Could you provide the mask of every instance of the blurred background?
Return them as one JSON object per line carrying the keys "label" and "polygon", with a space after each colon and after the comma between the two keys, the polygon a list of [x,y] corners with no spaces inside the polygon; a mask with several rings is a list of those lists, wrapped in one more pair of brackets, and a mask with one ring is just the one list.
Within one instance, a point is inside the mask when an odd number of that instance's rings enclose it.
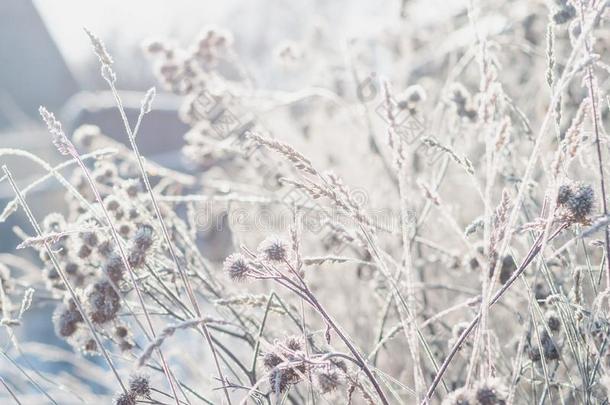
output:
{"label": "blurred background", "polygon": [[[287,91],[298,90],[324,79],[307,77],[300,73],[281,71],[273,63],[275,50],[281,42],[302,40],[307,37],[321,47],[331,50],[344,48],[346,43],[356,38],[382,37],[389,20],[397,20],[400,13],[418,9],[418,18],[409,22],[422,27],[464,10],[461,2],[423,1],[409,1],[409,9],[399,0],[390,1],[383,6],[363,0],[330,2],[319,0],[308,2],[284,2],[279,0],[227,1],[220,2],[185,0],[170,2],[159,0],[109,1],[97,2],[73,0],[54,1],[2,0],[0,7],[0,147],[25,149],[51,162],[60,162],[61,158],[54,149],[38,115],[38,107],[43,104],[60,119],[68,136],[81,125],[87,123],[99,126],[104,133],[122,142],[126,141],[113,98],[100,75],[99,65],[82,27],[87,27],[101,38],[116,62],[114,66],[118,79],[118,84],[130,119],[135,121],[144,92],[152,86],[157,86],[158,94],[153,112],[142,126],[141,151],[149,158],[169,167],[183,169],[180,154],[184,134],[188,128],[177,116],[182,97],[163,92],[155,78],[153,64],[143,50],[143,42],[154,39],[170,40],[183,48],[191,43],[204,27],[214,26],[226,29],[235,37],[234,47],[256,88]],[[20,157],[3,156],[3,163],[8,164],[17,178],[26,180],[38,168]],[[42,186],[35,191],[44,197],[45,212],[52,208],[53,194]],[[13,248],[15,239],[3,232],[0,245],[2,251]],[[0,200],[4,201],[13,194],[6,184],[0,184]],[[384,55],[375,55],[376,69],[383,71]],[[47,181],[48,187],[60,187]]]}

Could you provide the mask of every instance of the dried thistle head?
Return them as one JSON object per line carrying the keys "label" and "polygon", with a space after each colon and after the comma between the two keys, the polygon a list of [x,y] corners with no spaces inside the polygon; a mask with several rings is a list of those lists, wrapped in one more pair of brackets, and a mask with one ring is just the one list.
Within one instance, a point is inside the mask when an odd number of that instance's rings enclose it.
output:
{"label": "dried thistle head", "polygon": [[501,405],[505,403],[507,394],[504,385],[497,379],[494,378],[482,381],[481,381],[475,386],[476,394],[475,393],[476,400],[478,405]]}
{"label": "dried thistle head", "polygon": [[540,341],[542,345],[544,357],[548,360],[558,360],[560,357],[560,350],[554,340],[549,334],[545,328],[539,332],[540,334]]}
{"label": "dried thistle head", "polygon": [[576,219],[584,219],[590,215],[591,215],[594,204],[594,193],[593,189],[590,185],[579,183],[573,186],[573,191],[572,195],[568,200],[566,204],[568,208]]}
{"label": "dried thistle head", "polygon": [[264,367],[270,370],[280,364],[284,361],[277,353],[273,351],[271,351],[263,353],[263,363]]}
{"label": "dried thistle head", "polygon": [[111,239],[107,239],[100,242],[97,247],[97,252],[103,257],[109,257],[114,251],[114,243]]}
{"label": "dried thistle head", "polygon": [[113,335],[118,338],[122,339],[126,338],[129,334],[129,331],[127,327],[123,325],[116,325],[113,331]]}
{"label": "dried thistle head", "polygon": [[121,188],[124,190],[128,197],[133,198],[137,197],[140,192],[141,194],[142,190],[142,186],[139,180],[135,179],[127,179],[121,183]]}
{"label": "dried thistle head", "polygon": [[110,280],[115,283],[119,283],[124,278],[125,270],[126,270],[121,256],[117,253],[113,252],[107,258],[103,265],[103,270]]}
{"label": "dried thistle head", "polygon": [[292,351],[299,351],[303,350],[303,342],[301,337],[295,336],[290,336],[285,338],[282,344],[283,346]]}
{"label": "dried thistle head", "polygon": [[333,391],[337,389],[344,384],[345,379],[343,373],[336,367],[329,367],[324,366],[316,368],[313,378],[315,386],[319,389],[321,393],[325,394]]}
{"label": "dried thistle head", "polygon": [[562,205],[566,204],[571,197],[572,195],[572,188],[570,184],[564,184],[559,187],[558,191],[557,200],[557,204]]}
{"label": "dried thistle head", "polygon": [[142,397],[146,398],[150,396],[150,381],[149,377],[143,374],[135,374],[130,377],[129,382],[129,389],[130,393],[136,397]]}
{"label": "dried thistle head", "polygon": [[127,222],[123,222],[125,223],[121,223],[118,227],[118,232],[122,237],[127,238],[129,237],[132,232],[132,227],[131,223]]}
{"label": "dried thistle head", "polygon": [[556,332],[560,330],[561,328],[561,321],[559,315],[554,310],[550,310],[545,313],[545,318],[547,325],[551,331]]}
{"label": "dried thistle head", "polygon": [[124,392],[119,394],[114,398],[113,403],[115,405],[136,405],[137,402],[135,397],[131,392],[125,393]]}
{"label": "dried thistle head", "polygon": [[294,336],[290,336],[280,340],[275,341],[273,348],[269,351],[262,354],[263,358],[263,364],[269,372],[269,381],[273,392],[283,392],[291,385],[299,382],[307,371],[307,365],[303,360],[306,355],[302,350],[303,348],[302,340],[298,337]]}
{"label": "dried thistle head", "polygon": [[224,262],[223,267],[224,271],[228,274],[231,280],[236,281],[242,281],[246,279],[252,269],[251,265],[248,259],[243,255],[239,253],[234,253],[227,257]]}
{"label": "dried thistle head", "polygon": [[104,200],[104,205],[107,210],[113,215],[116,220],[119,220],[123,218],[124,214],[123,204],[122,203],[117,196],[113,195],[108,195]]}
{"label": "dried thistle head", "polygon": [[134,345],[131,334],[127,326],[120,324],[114,326],[113,332],[113,336],[117,342],[120,349],[123,352],[133,349]]}
{"label": "dried thistle head", "polygon": [[154,230],[152,226],[148,224],[141,224],[138,228],[132,240],[132,248],[142,251],[146,251],[152,247],[154,240]]}
{"label": "dried thistle head", "polygon": [[87,244],[81,243],[81,244],[77,246],[77,256],[81,259],[85,259],[90,256],[93,251],[92,250]]}
{"label": "dried thistle head", "polygon": [[290,248],[286,241],[276,235],[265,238],[259,245],[257,250],[260,258],[263,260],[271,262],[284,262],[289,260],[290,252]]}
{"label": "dried thistle head", "polygon": [[557,205],[562,209],[562,213],[566,220],[575,223],[587,224],[590,222],[589,218],[593,212],[595,202],[594,199],[595,196],[593,188],[587,184],[579,182],[572,182],[561,186],[560,185],[558,192]]}
{"label": "dried thistle head", "polygon": [[84,321],[81,314],[78,310],[72,299],[67,299],[65,303],[57,307],[54,312],[52,320],[55,328],[56,333],[59,337],[66,338],[70,337],[76,332],[79,325]]}
{"label": "dried thistle head", "polygon": [[282,393],[286,391],[290,386],[293,382],[293,374],[292,370],[286,370],[275,368],[270,372],[269,377],[269,382],[272,392],[276,393]]}
{"label": "dried thistle head", "polygon": [[84,331],[81,336],[74,337],[72,344],[76,346],[80,352],[86,355],[99,355],[98,346],[96,340],[88,335],[88,330],[86,336]]}
{"label": "dried thistle head", "polygon": [[404,92],[397,96],[397,108],[404,110],[408,110],[412,113],[415,113],[419,104],[424,102],[427,96],[426,92],[422,86],[418,84],[407,87]]}
{"label": "dried thistle head", "polygon": [[135,249],[132,249],[128,254],[128,262],[131,268],[140,268],[144,266],[146,262],[146,256],[147,256],[146,252]]}
{"label": "dried thistle head", "polygon": [[314,368],[313,377],[313,384],[324,394],[334,391],[346,383],[347,366],[343,360],[333,358],[328,361],[328,363]]}

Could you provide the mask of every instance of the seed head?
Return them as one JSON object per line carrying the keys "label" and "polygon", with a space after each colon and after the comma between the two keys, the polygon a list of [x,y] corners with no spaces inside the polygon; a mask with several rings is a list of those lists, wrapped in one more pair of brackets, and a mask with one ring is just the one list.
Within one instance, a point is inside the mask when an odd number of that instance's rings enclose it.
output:
{"label": "seed head", "polygon": [[126,338],[129,334],[129,332],[127,328],[125,326],[121,325],[117,325],[114,329],[114,335],[118,338],[122,339]]}
{"label": "seed head", "polygon": [[133,349],[134,346],[132,342],[128,340],[121,340],[119,343],[119,347],[122,352],[125,352],[130,350]]}
{"label": "seed head", "polygon": [[129,329],[123,325],[118,325],[114,327],[114,336],[118,337],[118,338],[122,339],[126,338],[129,334]]}
{"label": "seed head", "polygon": [[543,349],[543,353],[545,357],[545,359],[550,360],[558,360],[560,356],[559,348],[555,343],[551,336],[550,336],[546,330],[542,330],[540,334],[541,334],[540,338],[542,345]]}
{"label": "seed head", "polygon": [[[97,164],[92,174],[96,181],[103,183],[111,182],[118,174],[116,166],[108,162],[103,162],[105,163]],[[114,200],[117,197],[112,196]]]}
{"label": "seed head", "polygon": [[491,380],[482,381],[477,384],[476,389],[476,398],[478,405],[500,405],[504,404],[506,399],[506,395],[504,387],[495,379],[489,379]]}
{"label": "seed head", "polygon": [[68,303],[60,305],[53,314],[53,323],[55,327],[56,334],[61,337],[66,338],[72,336],[76,331],[80,322],[84,322],[82,316],[72,301],[69,301]]}
{"label": "seed head", "polygon": [[583,183],[575,182],[574,182],[559,186],[557,202],[558,206],[563,209],[569,221],[580,223],[587,223],[589,222],[588,218],[592,213],[594,205],[594,191],[591,186]]}
{"label": "seed head", "polygon": [[41,106],[39,108],[39,112],[46,124],[48,129],[52,136],[52,141],[58,150],[62,155],[75,155],[76,153],[74,147],[65,134],[63,130],[60,122],[55,118],[54,114],[49,112],[45,107]]}
{"label": "seed head", "polygon": [[123,183],[123,187],[125,191],[129,197],[134,198],[141,192],[141,186],[139,181],[134,179],[129,179],[131,180],[127,180]]}
{"label": "seed head", "polygon": [[503,285],[508,281],[514,272],[517,268],[515,261],[511,255],[505,255],[502,261],[500,275],[500,281]]}
{"label": "seed head", "polygon": [[564,184],[559,187],[558,192],[557,200],[557,204],[561,205],[566,204],[571,197],[572,195],[572,190],[570,185],[568,184]]}
{"label": "seed head", "polygon": [[248,274],[251,270],[251,266],[249,262],[241,253],[235,253],[226,258],[223,266],[224,270],[229,276],[233,281],[242,281],[247,278]]}
{"label": "seed head", "polygon": [[83,244],[80,245],[77,251],[77,254],[80,259],[84,259],[88,257],[89,257],[92,252],[92,249],[87,245],[83,243]]}
{"label": "seed head", "polygon": [[115,283],[119,283],[124,278],[125,268],[121,256],[115,252],[112,252],[109,256],[103,266],[104,271],[110,280],[111,280]]}
{"label": "seed head", "polygon": [[131,224],[127,222],[126,223],[122,223],[118,228],[118,231],[120,235],[126,238],[131,234],[131,229],[132,231]]}
{"label": "seed head", "polygon": [[263,356],[263,365],[269,370],[273,369],[275,367],[280,364],[284,361],[278,354],[272,351],[270,352],[266,352]]}
{"label": "seed head", "polygon": [[103,257],[107,257],[113,253],[114,249],[114,243],[109,239],[101,242],[98,246],[98,253]]}
{"label": "seed head", "polygon": [[560,330],[561,328],[561,323],[560,319],[558,315],[555,311],[549,310],[545,315],[546,321],[548,326],[550,330],[555,332]]}
{"label": "seed head", "polygon": [[271,236],[262,241],[258,247],[258,252],[262,259],[272,262],[283,262],[289,259],[289,248],[284,240],[276,236]]}
{"label": "seed head", "polygon": [[300,337],[294,336],[288,336],[284,341],[283,346],[284,346],[288,349],[295,352],[303,350],[303,345],[302,340]]}
{"label": "seed head", "polygon": [[58,213],[49,213],[43,220],[43,229],[47,232],[59,232],[65,229],[66,223],[64,216]]}
{"label": "seed head", "polygon": [[83,232],[85,233],[81,233],[80,237],[84,244],[92,248],[98,245],[99,239],[96,233],[94,232]]}
{"label": "seed head", "polygon": [[537,362],[541,360],[541,355],[539,347],[536,345],[529,347],[527,351],[528,357],[532,362]]}
{"label": "seed head", "polygon": [[149,377],[141,374],[135,374],[130,377],[129,384],[129,390],[134,396],[139,397],[150,397],[150,392]]}
{"label": "seed head", "polygon": [[114,397],[114,405],[136,405],[136,399],[133,394],[129,393],[121,393]]}
{"label": "seed head", "polygon": [[154,232],[153,227],[147,224],[144,224],[139,226],[133,239],[133,247],[138,250],[145,251],[149,249],[153,245],[154,239],[153,240]]}
{"label": "seed head", "polygon": [[564,24],[573,19],[576,15],[576,10],[574,6],[566,3],[554,13],[552,17],[555,24],[560,25]]}
{"label": "seed head", "polygon": [[84,30],[88,36],[90,40],[93,47],[94,52],[98,57],[100,61],[103,65],[110,65],[114,62],[106,50],[104,43],[102,42],[100,38],[86,28]]}
{"label": "seed head", "polygon": [[141,110],[143,114],[147,114],[151,112],[152,108],[152,103],[155,97],[156,93],[156,89],[153,87],[147,91],[143,100],[142,101],[141,106]]}
{"label": "seed head", "polygon": [[277,393],[281,393],[286,391],[291,384],[291,380],[292,372],[289,370],[284,370],[277,368],[272,370],[269,376],[269,381],[271,388],[272,392]]}
{"label": "seed head", "polygon": [[581,183],[574,185],[572,194],[567,202],[567,206],[576,219],[584,219],[592,213],[594,202],[594,193],[593,188],[589,185]]}
{"label": "seed head", "polygon": [[145,264],[146,260],[146,252],[136,249],[131,249],[128,255],[128,261],[129,265],[133,268],[137,268],[141,267]]}
{"label": "seed head", "polygon": [[88,305],[88,311],[92,321],[98,324],[102,324],[114,319],[121,306],[119,296],[114,289],[110,282],[106,281],[98,281],[85,290],[86,301]]}
{"label": "seed head", "polygon": [[344,380],[344,376],[338,368],[333,366],[323,366],[316,369],[314,376],[314,383],[319,389],[323,394],[333,391],[343,384]]}
{"label": "seed head", "polygon": [[121,203],[120,202],[115,196],[111,195],[104,200],[104,204],[107,210],[114,212],[115,212],[119,211],[121,207]]}
{"label": "seed head", "polygon": [[69,262],[65,264],[64,270],[67,274],[72,275],[73,275],[77,274],[79,270],[79,266],[77,263],[73,262]]}
{"label": "seed head", "polygon": [[96,137],[98,137],[101,135],[101,131],[99,127],[94,125],[83,125],[78,128],[74,131],[72,138],[74,143],[78,146],[88,150],[92,147]]}
{"label": "seed head", "polygon": [[84,343],[80,349],[85,354],[97,354],[98,350],[97,341],[93,338],[87,338]]}

